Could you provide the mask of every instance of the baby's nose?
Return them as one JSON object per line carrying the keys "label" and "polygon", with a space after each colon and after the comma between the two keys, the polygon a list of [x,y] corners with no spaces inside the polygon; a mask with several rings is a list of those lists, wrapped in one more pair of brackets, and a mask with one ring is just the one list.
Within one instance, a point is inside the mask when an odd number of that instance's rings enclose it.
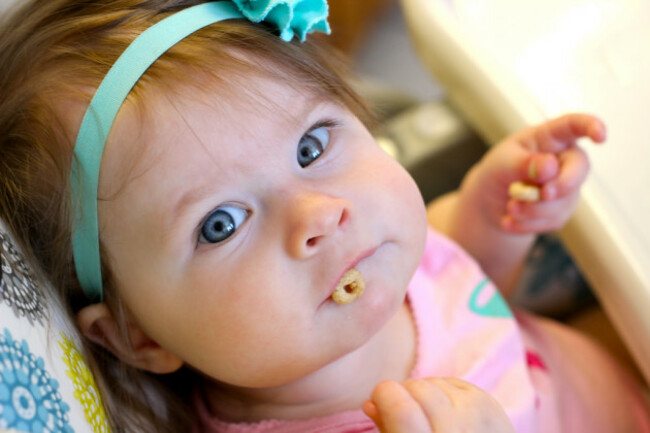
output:
{"label": "baby's nose", "polygon": [[299,259],[308,258],[318,253],[332,239],[347,226],[353,215],[353,206],[351,202],[345,199],[324,194],[316,193],[304,193],[295,196],[291,199],[286,210],[289,214],[288,222],[287,249],[291,257]]}

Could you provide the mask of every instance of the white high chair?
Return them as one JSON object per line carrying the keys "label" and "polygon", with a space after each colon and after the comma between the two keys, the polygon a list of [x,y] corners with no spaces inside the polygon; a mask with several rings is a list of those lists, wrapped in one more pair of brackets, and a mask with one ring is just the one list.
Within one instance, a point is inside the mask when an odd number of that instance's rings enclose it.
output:
{"label": "white high chair", "polygon": [[406,20],[416,49],[424,64],[446,90],[448,99],[489,144],[520,128],[566,112],[583,111],[599,115],[608,126],[608,141],[603,147],[584,143],[592,163],[592,171],[583,189],[582,199],[573,218],[560,235],[588,280],[646,378],[650,379],[650,274],[650,200],[647,189],[650,185],[650,148],[646,141],[650,110],[650,1],[640,0],[401,0]]}

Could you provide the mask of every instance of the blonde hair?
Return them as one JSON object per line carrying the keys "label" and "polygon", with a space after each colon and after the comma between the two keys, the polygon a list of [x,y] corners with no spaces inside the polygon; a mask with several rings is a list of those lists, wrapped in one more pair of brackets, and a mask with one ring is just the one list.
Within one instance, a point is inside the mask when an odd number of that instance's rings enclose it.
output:
{"label": "blonde hair", "polygon": [[[80,119],[68,112],[68,106],[87,106],[93,93],[113,63],[136,36],[159,20],[178,10],[207,0],[101,0],[80,2],[76,0],[30,0],[0,23],[0,201],[0,214],[57,289],[56,295],[67,301],[70,316],[85,302],[75,275],[71,249],[71,201],[69,193],[69,175],[75,139]],[[187,84],[188,68],[222,82],[233,75],[257,72],[286,79],[297,86],[334,99],[366,121],[370,113],[345,80],[345,68],[339,57],[313,36],[305,43],[286,43],[263,27],[242,21],[224,21],[200,30],[173,47],[148,70],[129,96],[129,101],[146,110],[146,91],[153,88],[168,90],[181,83]],[[165,376],[155,376],[126,366],[102,348],[86,341],[86,349],[100,389],[109,421],[115,431],[174,432],[189,431],[188,398],[194,378],[191,372],[185,371]],[[124,309],[111,286],[110,263],[102,263],[106,303],[118,319],[124,320]]]}

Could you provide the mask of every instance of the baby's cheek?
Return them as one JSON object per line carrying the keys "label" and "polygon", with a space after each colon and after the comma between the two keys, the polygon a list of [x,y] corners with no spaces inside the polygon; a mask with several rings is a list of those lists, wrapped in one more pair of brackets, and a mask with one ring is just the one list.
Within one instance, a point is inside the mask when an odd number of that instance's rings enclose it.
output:
{"label": "baby's cheek", "polygon": [[422,197],[416,184],[414,179],[402,165],[390,156],[384,155],[381,162],[376,165],[376,170],[380,175],[384,186],[390,193],[399,195],[405,197],[411,197],[415,196],[422,202]]}
{"label": "baby's cheek", "polygon": [[388,182],[385,187],[388,194],[392,200],[392,206],[397,208],[401,213],[404,224],[413,225],[415,229],[419,228],[424,231],[426,227],[426,206],[418,186],[408,172],[400,166],[400,170],[397,171],[395,176]]}
{"label": "baby's cheek", "polygon": [[295,358],[300,358],[299,353],[305,337],[304,333],[297,331],[306,327],[300,320],[289,324],[282,314],[272,314],[277,309],[269,305],[266,313],[258,311],[246,320],[220,327],[219,335],[212,339],[213,344],[208,348],[203,345],[203,353],[195,354],[197,362],[193,366],[212,379],[238,386],[249,387],[259,387],[276,386],[296,379],[302,372],[290,368]]}
{"label": "baby's cheek", "polygon": [[403,260],[405,267],[414,271],[421,257],[426,237],[427,225],[426,207],[419,189],[410,175],[402,166],[392,169],[392,176],[387,176],[382,187],[382,197],[385,207],[382,214],[386,219],[391,218],[387,222],[391,225],[395,235],[405,248]]}

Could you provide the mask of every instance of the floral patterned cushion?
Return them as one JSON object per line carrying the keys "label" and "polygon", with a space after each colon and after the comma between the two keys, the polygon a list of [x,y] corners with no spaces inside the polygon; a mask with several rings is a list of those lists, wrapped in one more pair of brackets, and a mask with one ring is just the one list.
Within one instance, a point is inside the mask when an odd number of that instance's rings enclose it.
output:
{"label": "floral patterned cushion", "polygon": [[64,313],[60,303],[46,295],[45,284],[25,259],[4,223],[0,219],[0,432],[63,433],[109,432],[104,410],[93,378],[82,354],[79,335]]}

